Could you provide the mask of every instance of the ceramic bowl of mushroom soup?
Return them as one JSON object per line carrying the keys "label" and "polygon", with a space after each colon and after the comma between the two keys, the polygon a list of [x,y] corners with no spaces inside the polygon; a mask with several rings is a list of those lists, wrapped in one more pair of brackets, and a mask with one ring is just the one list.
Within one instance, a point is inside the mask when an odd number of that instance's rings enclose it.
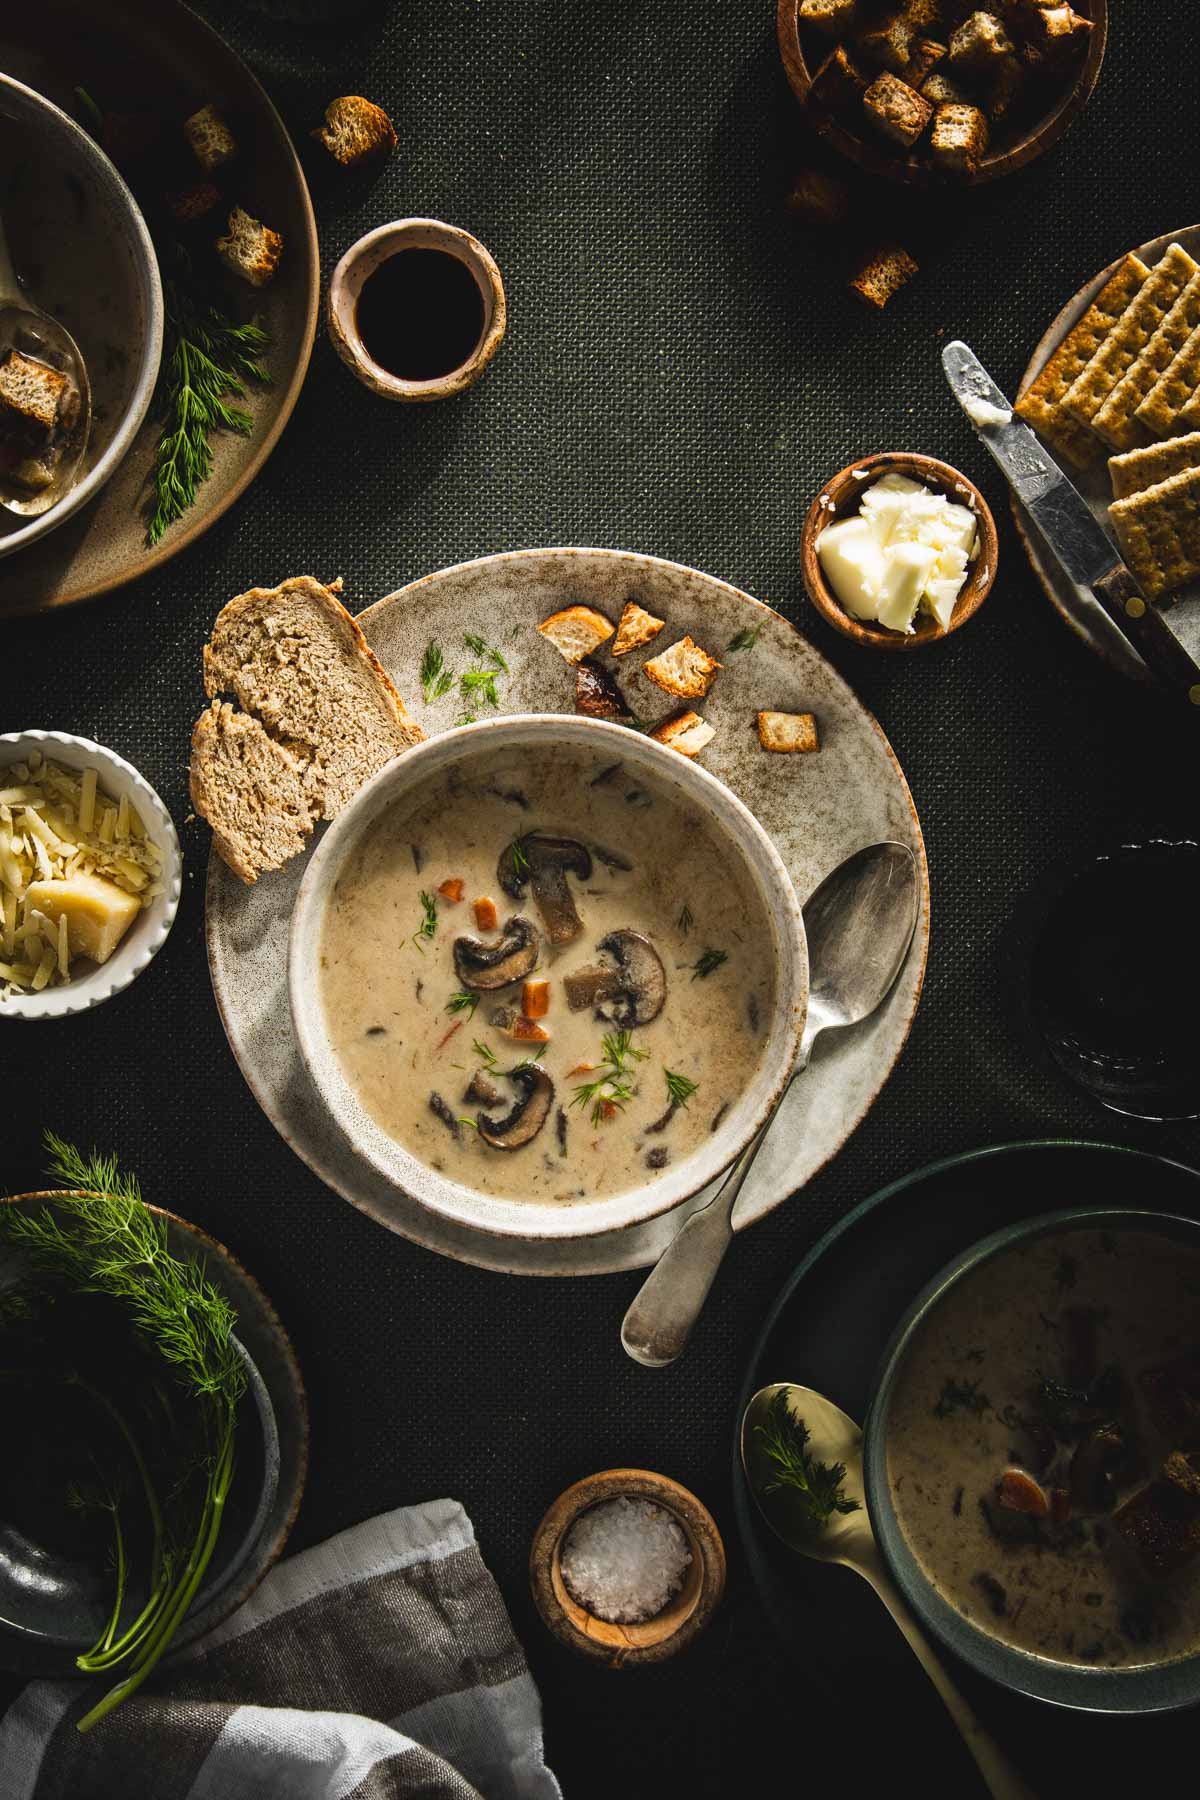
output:
{"label": "ceramic bowl of mushroom soup", "polygon": [[767,833],[728,788],[677,753],[616,724],[535,714],[454,729],[405,753],[370,780],[324,835],[307,868],[292,919],[289,958],[290,1002],[301,1055],[319,1097],[357,1152],[418,1203],[470,1226],[521,1237],[570,1238],[630,1227],[678,1205],[719,1176],[763,1123],[791,1076],[805,1019],[808,975],[802,916],[790,878]]}

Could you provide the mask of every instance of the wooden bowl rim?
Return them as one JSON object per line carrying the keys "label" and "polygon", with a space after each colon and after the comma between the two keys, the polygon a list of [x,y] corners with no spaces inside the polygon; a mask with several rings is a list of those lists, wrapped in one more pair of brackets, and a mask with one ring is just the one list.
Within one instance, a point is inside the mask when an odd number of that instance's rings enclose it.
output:
{"label": "wooden bowl rim", "polygon": [[800,41],[799,0],[777,0],[777,32],[780,54],[789,83],[804,108],[811,128],[842,155],[871,174],[912,186],[930,187],[978,185],[1012,173],[1032,162],[1062,137],[1089,100],[1097,83],[1106,47],[1108,23],[1108,0],[1073,0],[1092,20],[1094,28],[1074,83],[1028,135],[996,155],[986,155],[970,176],[940,171],[929,164],[891,154],[854,133],[818,107],[808,110],[812,78]]}
{"label": "wooden bowl rim", "polygon": [[[707,1508],[691,1491],[669,1477],[639,1468],[610,1468],[580,1479],[561,1493],[541,1519],[531,1545],[529,1567],[531,1588],[539,1613],[551,1633],[567,1647],[613,1668],[654,1664],[676,1654],[704,1630],[721,1599],[725,1583],[725,1550],[719,1529]],[[597,1619],[591,1621],[603,1634],[595,1636],[578,1624],[566,1607],[558,1561],[562,1543],[577,1518],[595,1506],[623,1495],[646,1499],[670,1511],[687,1535],[694,1565],[678,1597],[664,1611],[682,1605],[684,1609],[671,1630],[653,1639],[641,1636],[654,1620],[627,1627]]]}
{"label": "wooden bowl rim", "polygon": [[[997,572],[999,545],[994,518],[984,496],[973,482],[953,465],[920,453],[890,451],[855,459],[823,484],[808,510],[801,535],[802,576],[809,598],[826,621],[856,643],[889,651],[910,652],[945,640],[976,614],[992,590]],[[944,629],[925,615],[910,635],[855,619],[840,606],[827,584],[816,553],[817,539],[826,525],[846,515],[851,506],[838,500],[831,506],[822,504],[843,483],[848,502],[885,473],[906,474],[953,497],[964,489],[979,524],[979,549],[955,605],[949,626]]]}

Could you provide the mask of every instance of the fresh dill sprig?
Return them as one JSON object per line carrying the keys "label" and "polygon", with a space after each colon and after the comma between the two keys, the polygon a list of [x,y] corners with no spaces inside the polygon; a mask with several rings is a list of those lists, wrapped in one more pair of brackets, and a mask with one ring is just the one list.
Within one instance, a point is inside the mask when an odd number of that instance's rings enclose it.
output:
{"label": "fresh dill sprig", "polygon": [[472,1045],[473,1051],[489,1072],[495,1071],[498,1067],[498,1058],[489,1046],[481,1040],[475,1039]]}
{"label": "fresh dill sprig", "polygon": [[432,940],[436,934],[438,914],[436,902],[432,895],[422,889],[419,896],[424,914],[421,924],[412,935],[411,941],[416,945],[417,949],[423,953],[423,945],[421,940]]}
{"label": "fresh dill sprig", "polygon": [[844,1463],[823,1464],[812,1456],[807,1449],[811,1433],[790,1407],[787,1390],[781,1387],[768,1404],[766,1421],[753,1428],[772,1470],[762,1489],[764,1494],[785,1493],[807,1529],[815,1533],[825,1529],[833,1515],[859,1511],[859,1503],[842,1492],[847,1471]]}
{"label": "fresh dill sprig", "polygon": [[710,948],[704,951],[693,966],[692,980],[707,977],[729,959],[727,953],[721,950]]}
{"label": "fresh dill sprig", "polygon": [[425,648],[420,668],[420,678],[426,704],[430,704],[446,695],[454,687],[456,678],[453,672],[445,666],[442,650],[436,642],[430,641]]}
{"label": "fresh dill sprig", "polygon": [[499,673],[494,669],[472,669],[463,672],[459,679],[460,688],[465,700],[469,702],[484,703],[493,708],[498,708],[500,703],[496,683]]}
{"label": "fresh dill sprig", "polygon": [[169,263],[175,271],[163,281],[165,337],[158,398],[166,421],[157,451],[154,472],[155,502],[147,530],[151,546],[189,509],[212,469],[211,433],[222,428],[249,437],[254,423],[247,410],[231,403],[246,398],[246,381],[269,385],[272,377],[260,358],[270,339],[258,322],[239,324],[202,296],[192,278],[190,257],[179,245]]}
{"label": "fresh dill sprig", "polygon": [[498,670],[508,674],[508,665],[503,655],[480,636],[473,633],[463,633],[463,642],[482,663],[491,665]]}
{"label": "fresh dill sprig", "polygon": [[690,931],[694,922],[694,917],[688,904],[684,903],[677,921],[678,927],[682,935],[687,935]]}
{"label": "fresh dill sprig", "polygon": [[456,991],[448,1000],[445,1007],[446,1012],[452,1014],[467,1012],[468,1018],[472,1019],[480,998],[479,994],[466,991]]}
{"label": "fresh dill sprig", "polygon": [[932,1410],[937,1418],[948,1418],[960,1411],[966,1411],[978,1417],[988,1410],[991,1403],[986,1393],[981,1390],[979,1380],[961,1381],[954,1377],[946,1377],[938,1400]]}
{"label": "fresh dill sprig", "polygon": [[577,1085],[570,1105],[590,1106],[592,1123],[599,1124],[627,1105],[636,1091],[630,1078],[634,1072],[630,1063],[647,1059],[649,1052],[633,1047],[631,1031],[626,1029],[605,1034],[602,1040],[603,1061],[593,1079]]}
{"label": "fresh dill sprig", "polygon": [[510,855],[514,870],[519,873],[527,871],[530,865],[528,857],[519,838],[514,838],[511,842],[509,849]]}
{"label": "fresh dill sprig", "polygon": [[136,1472],[153,1538],[144,1590],[148,1595],[134,1621],[124,1624],[128,1539],[120,1523],[121,1471],[101,1471],[100,1499],[84,1500],[112,1513],[117,1597],[99,1639],[75,1661],[83,1673],[106,1673],[127,1665],[126,1672],[77,1723],[84,1733],[139,1688],[164,1654],[200,1588],[218,1540],[234,1472],[236,1412],[246,1388],[245,1367],[233,1338],[236,1314],[197,1260],[180,1258],[169,1249],[166,1219],[144,1206],[136,1178],[121,1171],[114,1157],[88,1156],[47,1131],[50,1171],[65,1187],[50,1207],[0,1207],[0,1232],[21,1251],[36,1279],[107,1299],[125,1314],[136,1337],[168,1365],[176,1397],[193,1402],[194,1453],[162,1500],[127,1414],[128,1396],[107,1394],[95,1369],[67,1369],[63,1376],[106,1415]]}
{"label": "fresh dill sprig", "polygon": [[741,628],[728,643],[726,647],[726,653],[735,653],[752,649],[755,645],[763,627],[761,623],[753,628]]}
{"label": "fresh dill sprig", "polygon": [[671,1102],[677,1106],[687,1107],[690,1100],[697,1092],[699,1084],[684,1075],[664,1068],[665,1082]]}

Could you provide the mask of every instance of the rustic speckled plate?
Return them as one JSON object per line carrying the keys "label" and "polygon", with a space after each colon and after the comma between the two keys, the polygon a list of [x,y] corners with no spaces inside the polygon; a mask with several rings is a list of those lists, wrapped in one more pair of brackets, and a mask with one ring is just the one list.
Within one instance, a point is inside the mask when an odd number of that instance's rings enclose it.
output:
{"label": "rustic speckled plate", "polygon": [[[534,628],[547,614],[575,600],[595,606],[615,619],[630,595],[668,622],[661,645],[688,632],[725,664],[703,711],[718,733],[702,762],[753,810],[774,841],[803,901],[831,868],[866,843],[889,838],[911,846],[923,873],[920,923],[904,971],[884,1007],[860,1030],[823,1037],[807,1074],[792,1087],[739,1201],[734,1229],[742,1229],[786,1199],[835,1154],[871,1106],[899,1055],[916,1009],[925,967],[929,926],[927,867],[919,823],[905,779],[879,726],[825,659],[778,614],[713,576],[650,557],[605,549],[561,548],[507,553],[452,567],[417,581],[358,615],[366,637],[429,735],[460,722],[457,693],[425,707],[416,673],[427,643],[437,641],[452,668],[469,666],[463,631],[479,632],[502,651],[511,671],[498,682],[502,712],[573,712],[573,672]],[[214,990],[232,1049],[255,1096],[282,1136],[329,1186],[389,1228],[445,1255],[502,1271],[552,1275],[603,1273],[655,1262],[686,1213],[710,1197],[711,1188],[658,1220],[578,1240],[523,1240],[477,1231],[427,1211],[393,1187],[352,1151],[321,1106],[301,1065],[290,1022],[286,979],[289,925],[306,858],[247,888],[213,855],[207,878],[207,939]],[[759,706],[816,713],[822,746],[817,755],[770,755],[758,745],[755,716]],[[611,663],[631,704],[650,725],[677,709],[637,671],[652,647]],[[755,634],[750,648],[730,648],[739,634]]]}
{"label": "rustic speckled plate", "polygon": [[[1125,676],[1146,683],[1152,679],[1145,663],[1090,590],[1071,582],[1045,545],[1039,531],[1014,495],[1011,502],[1017,528],[1034,574],[1050,602],[1073,631],[1102,659]],[[1123,255],[1085,284],[1059,313],[1034,350],[1018,386],[1018,395],[1023,394],[1070,330],[1074,327],[1123,259]],[[1107,508],[1113,497],[1106,462],[1082,472],[1068,466],[1065,472],[1083,495],[1101,526],[1108,530]],[[1160,235],[1133,250],[1151,268],[1160,259],[1171,243],[1177,243],[1193,257],[1200,258],[1200,224]],[[1176,606],[1189,606],[1194,616],[1200,612],[1200,587],[1194,584],[1172,598]]]}
{"label": "rustic speckled plate", "polygon": [[[316,324],[319,272],[315,226],[306,184],[286,129],[257,79],[211,28],[175,0],[37,0],[32,4],[0,8],[0,68],[74,116],[81,116],[75,89],[82,87],[102,109],[135,112],[148,107],[170,122],[214,101],[229,119],[242,153],[225,190],[284,236],[285,253],[277,279],[261,292],[228,283],[230,308],[261,319],[272,341],[264,359],[273,377],[270,387],[251,386],[244,404],[253,419],[252,435],[217,434],[212,471],[192,509],[153,548],[146,544],[152,469],[162,422],[154,403],[125,456],[99,495],[40,542],[0,562],[0,617],[45,611],[109,591],[163,564],[213,525],[257,475],[291,414],[307,369]],[[98,316],[87,295],[120,286],[98,219],[80,208],[85,198],[71,183],[41,181],[36,212],[27,205],[7,213],[14,259],[38,300],[60,315],[84,346],[99,398],[111,389],[110,406],[118,401],[129,344],[121,329],[121,306]]]}

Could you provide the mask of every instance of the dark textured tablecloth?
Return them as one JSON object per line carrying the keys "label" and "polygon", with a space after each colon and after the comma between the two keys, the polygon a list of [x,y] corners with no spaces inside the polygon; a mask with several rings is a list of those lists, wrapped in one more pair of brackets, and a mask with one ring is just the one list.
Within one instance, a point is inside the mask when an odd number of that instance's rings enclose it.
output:
{"label": "dark textured tablecloth", "polygon": [[[1196,718],[1110,674],[1064,627],[1029,576],[997,478],[944,387],[937,355],[946,336],[964,335],[1010,389],[1048,320],[1081,282],[1128,247],[1194,219],[1196,162],[1193,9],[1115,0],[1107,59],[1095,98],[1062,146],[1010,181],[924,203],[888,191],[878,206],[919,249],[921,276],[879,317],[846,296],[834,257],[785,216],[779,202],[805,150],[777,56],[771,0],[414,0],[375,6],[333,28],[273,23],[232,0],[209,0],[203,11],[248,56],[304,148],[328,269],[357,234],[392,217],[429,213],[472,229],[498,258],[509,294],[509,336],[482,385],[442,408],[387,408],[352,381],[321,337],[293,420],[256,486],[207,536],[151,580],[85,607],[3,627],[0,728],[42,725],[91,734],[140,766],[174,811],[188,858],[183,905],[168,947],[128,993],[63,1024],[3,1029],[4,1184],[36,1185],[41,1125],[122,1152],[153,1197],[213,1231],[258,1275],[291,1329],[311,1389],[313,1471],[295,1542],[306,1545],[379,1510],[446,1493],[466,1503],[546,1698],[548,1754],[569,1795],[764,1793],[780,1749],[796,1792],[826,1745],[830,1713],[805,1670],[779,1661],[734,1542],[728,1448],[737,1380],[767,1305],[791,1266],[827,1225],[882,1182],[942,1154],[993,1140],[1073,1134],[1153,1146],[1196,1161],[1195,1134],[1133,1125],[1102,1113],[1046,1073],[1006,1021],[1000,943],[1016,895],[1062,856],[1117,837],[1195,827]],[[343,576],[355,608],[438,566],[508,547],[575,542],[655,552],[725,577],[782,609],[828,655],[880,719],[906,771],[927,837],[934,929],[924,998],[909,1045],[881,1100],[838,1159],[797,1198],[739,1240],[684,1362],[661,1375],[631,1365],[616,1334],[637,1277],[525,1282],[453,1265],[386,1233],[323,1189],[263,1118],[228,1052],[208,983],[201,916],[208,831],[185,821],[188,730],[201,701],[199,649],[218,607],[238,590],[300,571]],[[607,1674],[554,1649],[531,1610],[523,1564],[541,1510],[573,1478],[618,1462],[676,1475],[708,1502],[730,1538],[730,1594],[706,1641],[656,1674]],[[907,447],[955,461],[983,485],[1002,531],[1001,575],[984,612],[947,645],[912,657],[863,652],[827,630],[804,598],[796,551],[801,517],[820,481],[856,454]],[[884,1708],[880,1727],[846,1737],[833,1790],[852,1794],[882,1773],[969,1793],[974,1776],[920,1681],[868,1656],[854,1705]],[[373,188],[349,192],[306,136],[328,97],[365,92],[394,117],[400,144]],[[1047,1715],[1030,1710],[1015,1747],[1041,1792],[1060,1793],[1072,1770]],[[1144,1747],[1180,1742],[1170,1726],[1145,1726]],[[1195,922],[1172,922],[1187,954]]]}

